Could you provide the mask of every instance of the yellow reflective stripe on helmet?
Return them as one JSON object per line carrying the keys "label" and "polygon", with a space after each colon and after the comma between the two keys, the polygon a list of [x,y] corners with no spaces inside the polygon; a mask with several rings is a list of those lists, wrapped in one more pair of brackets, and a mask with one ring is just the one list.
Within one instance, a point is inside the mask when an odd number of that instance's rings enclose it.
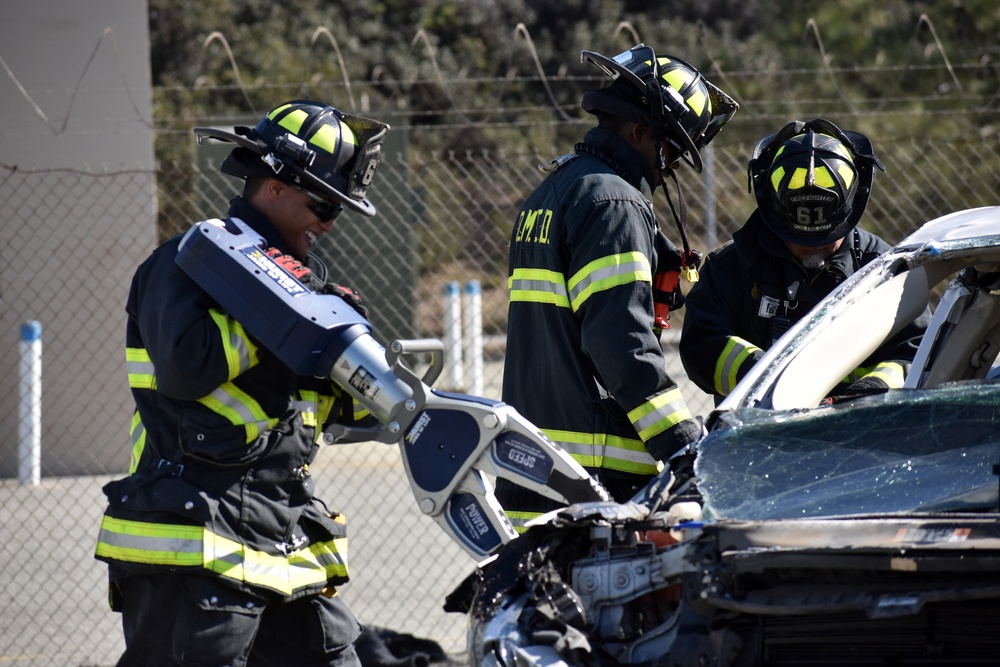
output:
{"label": "yellow reflective stripe on helmet", "polygon": [[591,468],[602,468],[637,474],[655,474],[658,470],[658,462],[649,454],[642,440],[605,434],[589,433],[550,429],[542,429],[547,436],[565,450],[581,465]]}
{"label": "yellow reflective stripe on helmet", "polygon": [[347,554],[347,538],[338,538],[325,542],[318,542],[285,555],[274,555],[255,550],[198,526],[163,524],[133,521],[104,516],[95,553],[99,557],[118,561],[180,567],[201,567],[226,577],[272,589],[286,595],[304,587],[324,583],[335,577],[344,578],[348,577]]}
{"label": "yellow reflective stripe on helmet", "polygon": [[589,297],[595,293],[621,285],[642,281],[652,283],[649,259],[639,251],[633,251],[600,258],[589,263],[574,275],[567,283],[571,306],[575,313]]}
{"label": "yellow reflective stripe on helmet", "polygon": [[742,364],[750,355],[763,350],[740,337],[730,336],[716,363],[714,378],[715,393],[726,396],[734,389]]}
{"label": "yellow reflective stripe on helmet", "polygon": [[246,429],[246,443],[253,442],[260,434],[276,425],[280,421],[276,418],[269,418],[254,398],[230,382],[222,385],[207,396],[200,398],[198,402],[230,421],[233,425],[242,426]]}
{"label": "yellow reflective stripe on helmet", "polygon": [[816,186],[827,188],[835,187],[836,183],[830,171],[824,166],[814,168],[814,181]]}
{"label": "yellow reflective stripe on helmet", "polygon": [[695,89],[685,100],[687,104],[696,114],[700,116],[704,113],[707,106],[709,106],[709,97],[699,89]]}
{"label": "yellow reflective stripe on helmet", "polygon": [[203,543],[204,527],[198,526],[149,523],[119,519],[105,515],[102,520],[96,551],[97,556],[128,562],[182,566],[201,566],[203,562]]}
{"label": "yellow reflective stripe on helmet", "polygon": [[285,109],[293,105],[290,103],[286,103],[272,110],[267,116],[269,120],[273,120],[277,115]]}
{"label": "yellow reflective stripe on helmet", "polygon": [[128,375],[128,379],[130,388],[145,389],[156,389],[155,370],[147,350],[143,348],[126,348],[126,366]]}
{"label": "yellow reflective stripe on helmet", "polygon": [[655,397],[630,411],[627,415],[644,442],[667,430],[682,421],[691,418],[691,413],[683,398],[679,388],[674,388]]}
{"label": "yellow reflective stripe on helmet", "polygon": [[780,166],[774,170],[771,175],[771,182],[772,188],[776,193],[780,188],[780,184],[784,176],[784,167]]}
{"label": "yellow reflective stripe on helmet", "polygon": [[557,272],[548,270],[523,268],[516,269],[508,279],[509,295],[509,301],[515,301],[552,304],[556,306],[569,308],[570,304],[564,276]]}
{"label": "yellow reflective stripe on helmet", "polygon": [[332,154],[336,151],[338,144],[342,142],[353,146],[357,146],[357,141],[352,130],[346,124],[341,122],[339,124],[340,132],[331,124],[321,125],[307,141]]}
{"label": "yellow reflective stripe on helmet", "polygon": [[795,189],[799,189],[805,186],[808,170],[804,168],[796,168],[792,173],[788,183],[788,189],[792,190]]}
{"label": "yellow reflective stripe on helmet", "polygon": [[258,348],[252,341],[241,324],[221,311],[213,308],[209,310],[209,314],[220,330],[228,367],[228,379],[233,379],[259,362]]}
{"label": "yellow reflective stripe on helmet", "polygon": [[139,461],[144,450],[146,439],[146,432],[141,420],[140,414],[137,410],[133,415],[130,428],[130,434],[132,445],[130,460],[129,474],[133,473],[137,470]]}
{"label": "yellow reflective stripe on helmet", "polygon": [[514,529],[519,534],[523,534],[527,529],[526,524],[530,521],[541,516],[544,513],[536,511],[526,511],[504,510]]}
{"label": "yellow reflective stripe on helmet", "polygon": [[848,164],[840,163],[837,167],[838,174],[840,175],[844,182],[845,190],[850,188],[855,176],[855,170]]}
{"label": "yellow reflective stripe on helmet", "polygon": [[[277,122],[280,126],[288,130],[297,137],[303,124],[308,118],[308,114],[303,109],[295,109],[287,114]],[[274,113],[270,116],[273,120]]]}

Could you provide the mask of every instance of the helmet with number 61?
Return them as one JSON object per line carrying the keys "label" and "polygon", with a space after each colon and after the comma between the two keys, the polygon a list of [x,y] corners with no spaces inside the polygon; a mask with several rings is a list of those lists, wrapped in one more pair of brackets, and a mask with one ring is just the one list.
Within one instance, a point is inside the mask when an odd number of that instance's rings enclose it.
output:
{"label": "helmet with number 61", "polygon": [[873,151],[871,141],[861,133],[842,130],[828,120],[816,119],[808,122],[792,121],[777,133],[763,138],[756,146],[749,164],[749,180],[764,221],[775,234],[786,241],[805,246],[823,246],[846,236],[858,223],[865,210],[873,184],[875,168],[886,170]]}

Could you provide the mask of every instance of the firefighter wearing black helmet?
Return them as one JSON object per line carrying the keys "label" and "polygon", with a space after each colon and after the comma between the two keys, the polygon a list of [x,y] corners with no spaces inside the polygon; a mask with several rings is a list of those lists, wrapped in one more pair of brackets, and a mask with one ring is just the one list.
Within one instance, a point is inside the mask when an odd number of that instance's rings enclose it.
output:
{"label": "firefighter wearing black helmet", "polygon": [[[732,241],[707,256],[699,282],[688,292],[680,348],[681,360],[690,379],[704,391],[714,395],[717,403],[729,393],[761,356],[793,324],[849,276],[892,247],[876,235],[857,227],[870,197],[876,169],[885,170],[866,135],[842,130],[826,119],[816,119],[808,122],[794,121],[758,142],[748,166],[750,183],[758,206],[742,228],[734,233]],[[835,393],[853,393],[901,387],[927,319],[923,317],[886,343],[840,384]]]}
{"label": "firefighter wearing black helmet", "polygon": [[[608,488],[615,500],[626,501],[657,473],[659,466],[700,438],[701,431],[675,381],[667,374],[654,317],[653,278],[657,273],[696,268],[698,256],[685,245],[681,251],[660,230],[651,205],[654,191],[669,180],[682,160],[700,172],[701,151],[738,109],[735,102],[710,83],[690,64],[641,44],[613,58],[584,50],[581,60],[592,63],[614,79],[610,84],[582,95],[582,108],[597,117],[597,126],[589,130],[572,153],[553,159],[548,175],[526,201],[514,223],[510,242],[508,327],[502,398],[548,434]],[[499,479],[497,497],[517,529],[542,512],[552,508],[554,503]]]}
{"label": "firefighter wearing black helmet", "polygon": [[[135,272],[126,306],[127,371],[135,403],[129,476],[105,485],[108,506],[101,524],[95,556],[109,564],[111,605],[122,614],[126,648],[117,665],[359,665],[353,645],[360,625],[335,591],[348,577],[345,520],[314,497],[310,470],[325,425],[375,419],[356,410],[352,399],[329,380],[299,376],[249,334],[176,265],[180,235],[160,246]],[[346,114],[326,104],[295,99],[268,112],[255,127],[195,128],[196,135],[237,144],[220,169],[245,181],[243,193],[230,201],[227,217],[240,219],[267,240],[271,256],[313,289],[338,295],[364,314],[357,294],[326,280],[327,269],[311,249],[345,209],[370,217],[376,211],[366,197],[388,125]]]}

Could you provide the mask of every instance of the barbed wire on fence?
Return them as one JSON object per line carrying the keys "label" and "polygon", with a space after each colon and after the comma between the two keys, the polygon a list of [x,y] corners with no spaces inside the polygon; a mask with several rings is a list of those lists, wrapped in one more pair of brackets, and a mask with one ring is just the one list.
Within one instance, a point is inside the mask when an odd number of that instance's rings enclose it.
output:
{"label": "barbed wire on fence", "polygon": [[[580,76],[564,72],[546,73],[527,25],[519,22],[513,29],[506,61],[507,74],[500,77],[470,77],[463,73],[444,73],[428,32],[419,28],[410,42],[409,54],[416,57],[415,46],[422,44],[423,60],[414,57],[408,76],[387,77],[388,68],[375,64],[365,79],[350,76],[340,45],[328,26],[312,26],[304,81],[275,82],[259,75],[250,86],[243,81],[240,66],[224,32],[213,31],[201,41],[201,74],[196,75],[189,86],[166,86],[158,88],[160,93],[206,91],[237,91],[241,94],[247,115],[259,115],[252,94],[296,87],[302,94],[318,82],[309,79],[308,71],[321,37],[326,39],[334,50],[348,102],[356,110],[359,106],[357,91],[390,90],[384,104],[403,118],[445,114],[460,120],[451,126],[489,124],[499,109],[508,114],[521,114],[547,107],[559,122],[572,122],[576,104],[561,103],[552,86],[576,86],[582,81],[601,81],[599,76]],[[931,112],[961,115],[971,103],[973,111],[988,112],[1000,97],[1000,75],[991,53],[984,53],[973,62],[953,63],[929,15],[919,15],[903,62],[835,67],[823,40],[821,27],[813,17],[805,22],[797,56],[789,61],[800,62],[806,50],[815,48],[820,58],[815,67],[781,66],[764,70],[725,70],[708,46],[707,27],[700,21],[701,41],[709,62],[707,70],[726,84],[732,94],[743,106],[742,114],[760,114],[765,119],[774,100],[757,101],[739,93],[743,83],[766,77],[779,80],[790,78],[829,79],[838,98],[809,97],[808,92],[797,91],[800,96],[783,100],[803,106],[829,105],[839,101],[851,115],[885,111],[890,104],[917,107],[911,113],[927,113],[926,105],[952,107]],[[0,54],[0,66],[35,115],[57,135],[65,132],[76,111],[74,102],[103,45],[108,43],[136,118],[148,128],[177,119],[149,119],[141,111],[125,78],[113,29],[107,26],[99,35],[87,61],[83,63],[61,122],[54,122]],[[922,94],[900,92],[901,72],[941,72],[955,89],[942,92],[939,86]],[[869,76],[889,81],[886,89],[866,99],[851,99],[841,84],[843,78]],[[415,109],[405,100],[406,90],[415,86],[438,86],[447,102],[447,107]],[[503,106],[512,82],[542,86],[546,93],[546,105],[524,105],[522,100],[511,101],[514,106]],[[474,106],[458,104],[454,88],[479,85],[499,91],[490,101]],[[225,66],[231,73],[235,84],[218,83],[209,73],[209,50],[217,45],[225,55]],[[961,80],[961,74],[992,75],[995,86],[979,95],[971,94]],[[513,62],[515,51],[526,48],[534,65],[534,73],[518,72]],[[922,50],[926,61],[932,52],[940,55],[940,63],[914,62],[921,43],[920,37],[926,33],[931,39]],[[638,43],[641,34],[625,20],[617,25],[613,39],[625,31]],[[429,63],[434,77],[428,79],[417,76],[422,62]],[[905,109],[896,108],[897,113],[907,113]]]}

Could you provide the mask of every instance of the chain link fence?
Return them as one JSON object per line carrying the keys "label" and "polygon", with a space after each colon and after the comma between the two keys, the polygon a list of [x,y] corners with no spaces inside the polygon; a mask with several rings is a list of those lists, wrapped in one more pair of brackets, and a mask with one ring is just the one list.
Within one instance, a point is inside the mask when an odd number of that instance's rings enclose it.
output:
{"label": "chain link fence", "polygon": [[[106,608],[104,566],[91,558],[104,500],[100,487],[126,470],[129,454],[128,424],[131,411],[120,338],[105,333],[124,329],[124,303],[134,263],[119,259],[138,249],[146,255],[158,242],[202,219],[221,216],[238,183],[217,173],[218,154],[206,148],[207,157],[196,165],[160,165],[157,172],[0,171],[0,189],[10,194],[3,207],[18,213],[0,218],[0,263],[32,272],[37,294],[16,294],[18,300],[35,302],[31,315],[44,324],[59,315],[60,328],[43,330],[43,364],[59,365],[64,358],[84,359],[111,346],[120,363],[85,367],[82,377],[55,378],[42,389],[47,402],[53,391],[73,394],[65,403],[86,414],[114,415],[110,439],[95,424],[95,433],[64,431],[65,415],[43,413],[43,453],[50,441],[71,442],[77,464],[42,455],[40,484],[22,484],[11,461],[0,484],[5,517],[0,525],[0,556],[4,574],[1,585],[0,663],[23,665],[112,665],[122,647],[119,618]],[[334,280],[357,288],[371,309],[376,336],[385,343],[395,338],[446,336],[450,286],[479,286],[482,355],[474,359],[466,349],[464,372],[443,376],[439,386],[464,392],[477,385],[487,397],[500,398],[506,322],[507,237],[522,201],[544,176],[536,168],[556,155],[491,152],[424,154],[399,149],[384,158],[371,194],[380,214],[371,220],[347,213],[320,246]],[[317,494],[349,517],[353,579],[341,592],[362,622],[435,639],[450,653],[460,653],[464,645],[465,618],[442,611],[444,597],[472,570],[475,564],[414,506],[395,446],[369,443],[324,448],[316,466]],[[889,171],[879,175],[863,226],[896,243],[923,222],[954,210],[996,204],[1000,185],[1000,148],[995,138],[913,136],[874,143]],[[747,190],[746,165],[753,143],[727,140],[725,131],[711,150],[705,174],[679,170],[692,246],[706,251],[728,239],[754,208]],[[134,222],[131,233],[80,235],[71,225],[82,206],[99,215],[119,215],[124,201]],[[695,414],[706,415],[712,400],[688,383],[675,353],[683,310],[662,338],[670,367]],[[5,396],[0,427],[7,434],[18,433],[36,395]],[[45,248],[30,247],[10,222],[23,218],[51,230]],[[94,273],[111,271],[120,287],[112,293],[95,291],[89,283]],[[663,194],[656,195],[658,220],[672,239],[679,240]],[[20,313],[5,313],[2,321],[10,330]],[[482,377],[472,374],[481,358]]]}

